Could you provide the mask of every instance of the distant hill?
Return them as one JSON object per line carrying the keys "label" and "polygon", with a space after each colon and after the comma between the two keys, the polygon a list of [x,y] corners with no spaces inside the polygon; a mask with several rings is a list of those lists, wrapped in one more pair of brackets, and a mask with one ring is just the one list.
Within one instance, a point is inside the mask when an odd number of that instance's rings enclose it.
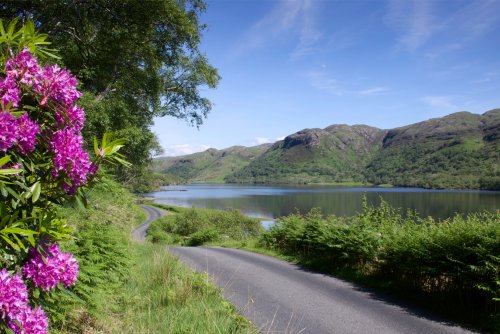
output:
{"label": "distant hill", "polygon": [[234,146],[223,150],[209,149],[205,151],[188,155],[175,157],[162,157],[154,159],[153,166],[154,170],[161,173],[173,175],[184,179],[188,181],[223,182],[225,177],[246,166],[254,159],[266,151],[272,144],[263,144],[252,147]]}
{"label": "distant hill", "polygon": [[304,129],[272,144],[248,148],[236,146],[223,150],[211,150],[182,157],[166,158],[156,161],[157,170],[185,178],[190,181],[223,181],[237,183],[364,183],[429,188],[500,189],[500,109],[495,109],[480,115],[467,112],[461,112],[390,130],[384,130],[364,125],[332,125],[324,129]]}
{"label": "distant hill", "polygon": [[366,168],[364,175],[368,181],[376,184],[385,183],[402,186],[433,188],[459,188],[470,189],[475,188],[500,189],[500,109],[495,109],[481,115],[464,112],[455,113],[441,118],[437,118],[388,131],[383,140],[382,149],[377,152]]}
{"label": "distant hill", "polygon": [[226,182],[290,183],[364,182],[363,168],[368,164],[372,157],[380,148],[385,131],[375,128],[363,125],[350,126],[346,125],[333,125],[323,129],[306,129],[288,136],[284,140],[276,142],[271,148],[244,168],[226,177]]}

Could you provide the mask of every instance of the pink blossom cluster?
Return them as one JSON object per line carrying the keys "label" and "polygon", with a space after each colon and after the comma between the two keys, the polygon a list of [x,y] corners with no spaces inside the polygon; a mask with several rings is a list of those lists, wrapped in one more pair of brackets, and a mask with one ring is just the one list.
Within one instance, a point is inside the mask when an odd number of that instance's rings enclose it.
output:
{"label": "pink blossom cluster", "polygon": [[20,99],[20,92],[15,80],[13,77],[8,76],[4,79],[0,79],[0,91],[1,101],[5,107],[10,103],[14,108],[18,106]]}
{"label": "pink blossom cluster", "polygon": [[37,136],[40,131],[38,124],[34,121],[30,119],[26,113],[17,119],[9,112],[0,111],[0,150],[5,152],[12,147],[16,145],[17,151],[23,154],[27,154],[33,151],[36,144]]}
{"label": "pink blossom cluster", "polygon": [[[87,177],[96,173],[97,167],[90,163],[88,154],[83,148],[83,142],[81,134],[85,119],[85,111],[74,103],[82,94],[76,89],[77,80],[70,72],[55,65],[42,67],[27,48],[20,53],[6,62],[5,69],[5,78],[0,78],[0,101],[3,105],[0,112],[0,151],[7,152],[11,147],[15,147],[18,152],[25,155],[33,151],[37,144],[37,140],[41,140],[52,153],[54,168],[51,174],[60,180],[63,188],[68,194],[74,194],[79,187],[87,183]],[[49,121],[40,122],[43,126],[43,136],[39,136],[41,131],[39,124],[30,119],[27,112],[16,119],[8,108],[21,107],[24,95],[36,100],[43,109],[42,114],[37,116],[44,118],[49,117]]]}
{"label": "pink blossom cluster", "polygon": [[63,284],[66,288],[75,284],[78,274],[78,261],[69,253],[60,252],[58,245],[55,243],[46,247],[47,249],[47,253],[44,258],[37,250],[33,249],[30,252],[30,258],[21,271],[26,278],[31,278],[35,286],[39,287],[43,290],[47,291],[52,289],[59,284]]}
{"label": "pink blossom cluster", "polygon": [[0,318],[7,320],[8,327],[17,334],[44,334],[48,332],[48,320],[44,312],[40,307],[33,309],[28,305],[28,294],[27,289],[22,279],[17,273],[13,276],[5,269],[0,270]]}

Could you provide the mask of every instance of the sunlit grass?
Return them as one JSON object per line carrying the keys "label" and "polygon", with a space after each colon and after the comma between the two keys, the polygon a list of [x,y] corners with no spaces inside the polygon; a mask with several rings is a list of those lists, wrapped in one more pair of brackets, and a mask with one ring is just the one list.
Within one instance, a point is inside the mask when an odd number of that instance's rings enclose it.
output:
{"label": "sunlit grass", "polygon": [[128,296],[124,301],[125,312],[121,315],[123,319],[122,327],[113,331],[113,333],[256,333],[249,321],[239,315],[233,306],[223,299],[221,291],[215,287],[206,274],[195,273],[180,263],[174,256],[170,255],[162,245],[144,244],[136,247],[136,251],[133,268],[131,268],[129,279],[124,287],[124,296]]}

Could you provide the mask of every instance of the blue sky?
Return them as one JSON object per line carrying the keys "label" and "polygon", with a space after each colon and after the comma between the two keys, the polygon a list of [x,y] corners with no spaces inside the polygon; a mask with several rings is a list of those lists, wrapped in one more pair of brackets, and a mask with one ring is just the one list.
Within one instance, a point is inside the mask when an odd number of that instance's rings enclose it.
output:
{"label": "blue sky", "polygon": [[158,136],[167,156],[182,155],[204,150],[210,147],[220,149],[235,145],[250,146],[274,141],[305,128],[323,128],[333,124],[364,124],[386,129],[405,125],[463,110],[478,113],[500,107],[500,0],[342,0],[208,0],[208,9],[201,19],[209,26],[203,37],[202,50],[221,74],[222,80],[216,90],[204,90],[203,94],[215,104],[200,129],[188,126],[186,122],[169,117],[155,119],[153,130]]}

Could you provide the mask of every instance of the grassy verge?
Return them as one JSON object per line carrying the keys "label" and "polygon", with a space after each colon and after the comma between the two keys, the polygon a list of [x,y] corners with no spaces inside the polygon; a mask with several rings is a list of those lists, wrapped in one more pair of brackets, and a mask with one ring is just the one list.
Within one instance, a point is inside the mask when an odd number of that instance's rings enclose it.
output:
{"label": "grassy verge", "polygon": [[[383,201],[379,207],[368,207],[365,202],[364,212],[352,217],[323,216],[317,208],[305,215],[294,214],[279,219],[275,225],[265,232],[258,231],[246,238],[207,239],[204,243],[236,248],[241,248],[282,258],[322,272],[330,273],[375,289],[485,331],[500,333],[500,213],[481,213],[464,216],[458,215],[450,219],[437,221],[429,217],[422,218],[410,212],[403,214]],[[150,234],[151,241],[187,244],[190,240],[181,238],[189,235],[176,234],[185,222],[187,213],[192,215],[205,209],[187,209],[161,206],[177,214],[153,224]],[[209,229],[214,227],[205,222],[200,225]],[[209,210],[211,216],[216,216],[215,210]]]}
{"label": "grassy verge", "polygon": [[256,237],[261,234],[263,230],[259,219],[251,218],[244,215],[239,211],[234,209],[222,210],[187,208],[181,208],[158,204],[159,207],[175,213],[175,215],[168,215],[158,219],[152,223],[148,231],[148,239],[154,242],[160,242],[168,244],[180,244],[194,246],[210,243],[221,243],[225,241],[244,241]]}
{"label": "grassy verge", "polygon": [[224,300],[220,290],[214,287],[205,275],[194,273],[166,251],[163,245],[139,244],[131,241],[130,234],[134,227],[143,222],[145,218],[145,212],[133,203],[135,198],[115,182],[108,180],[92,190],[89,195],[94,206],[86,210],[74,208],[61,208],[60,214],[68,219],[75,231],[75,239],[63,244],[64,249],[72,252],[79,261],[80,271],[79,279],[76,286],[72,288],[70,294],[55,293],[51,304],[45,307],[51,315],[51,332],[63,334],[72,333],[255,333],[250,323],[240,316],[231,304]]}
{"label": "grassy verge", "polygon": [[165,251],[165,247],[160,245],[145,244],[137,247],[134,267],[131,271],[131,275],[125,286],[124,293],[128,297],[124,302],[125,312],[120,316],[123,320],[121,327],[116,329],[114,333],[256,333],[247,320],[239,315],[233,306],[221,297],[221,291],[215,287],[206,275],[195,273],[184,266],[174,257]]}

